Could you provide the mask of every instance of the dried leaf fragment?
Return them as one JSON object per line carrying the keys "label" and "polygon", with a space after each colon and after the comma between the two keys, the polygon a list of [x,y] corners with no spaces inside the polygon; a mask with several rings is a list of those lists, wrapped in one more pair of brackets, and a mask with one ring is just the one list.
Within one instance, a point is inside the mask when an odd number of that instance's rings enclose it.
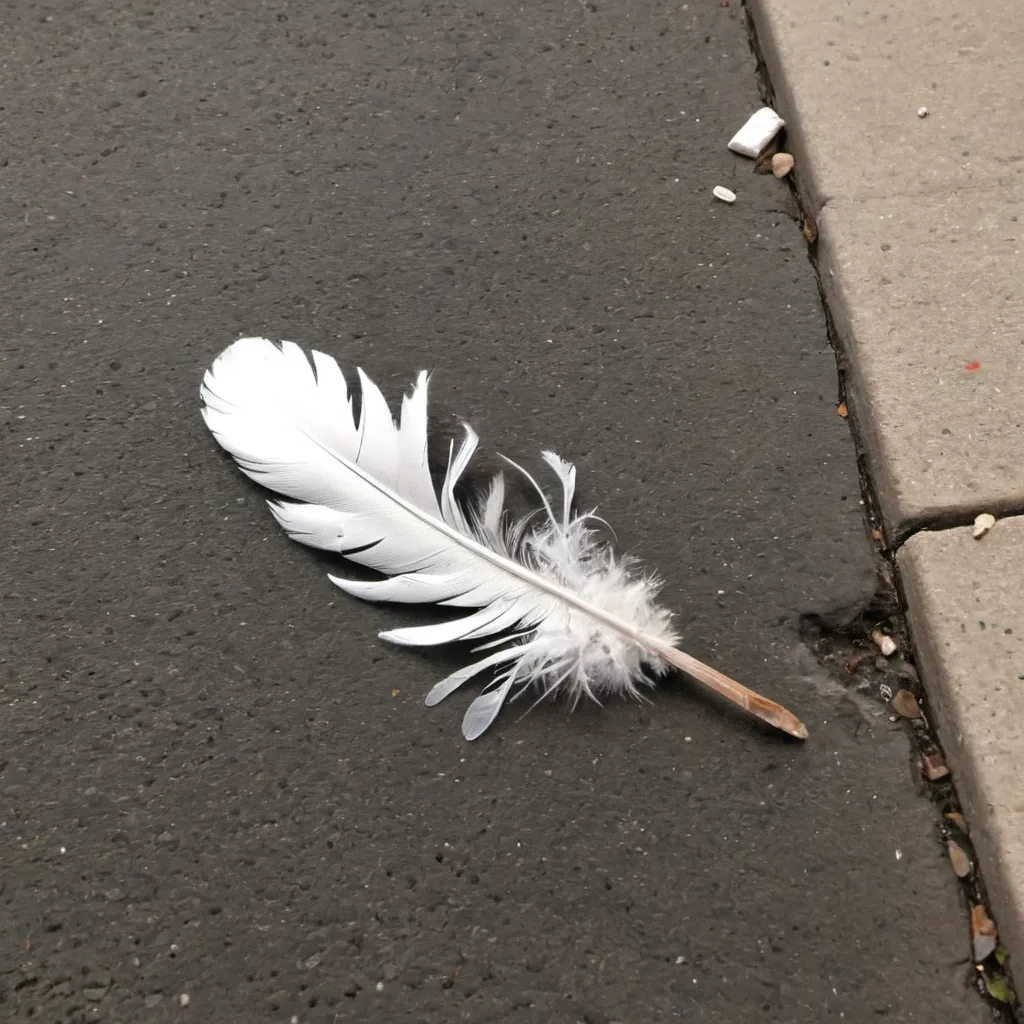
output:
{"label": "dried leaf fragment", "polygon": [[[971,921],[972,935],[985,934],[994,937],[998,934],[994,921],[988,916],[986,908],[981,904],[974,904],[971,909]],[[995,946],[992,947],[994,952]]]}
{"label": "dried leaf fragment", "polygon": [[844,665],[844,669],[848,675],[853,675],[856,673],[859,666],[866,656],[866,652],[859,651],[852,654],[847,660]]}
{"label": "dried leaf fragment", "polygon": [[805,239],[809,244],[813,244],[817,239],[818,235],[818,231],[816,223],[813,217],[808,214],[803,219],[802,229]]}
{"label": "dried leaf fragment", "polygon": [[964,878],[971,874],[972,866],[971,859],[963,848],[953,840],[947,840],[947,849],[954,872],[960,878]]}
{"label": "dried leaf fragment", "polygon": [[965,835],[969,835],[969,829],[963,816],[958,812],[948,812],[943,816],[961,831]]}
{"label": "dried leaf fragment", "polygon": [[974,957],[976,963],[984,960],[996,950],[997,942],[997,931],[995,923],[988,915],[985,907],[979,904],[972,907],[971,912],[971,929]]}
{"label": "dried leaf fragment", "polygon": [[990,997],[1000,1002],[1012,1005],[1016,1000],[1016,996],[1007,978],[1001,974],[990,974],[986,973],[982,975],[986,990]]}
{"label": "dried leaf fragment", "polygon": [[922,713],[919,705],[913,693],[905,689],[900,689],[894,696],[891,703],[894,710],[900,715],[905,718],[912,719],[920,719]]}
{"label": "dried leaf fragment", "polygon": [[924,756],[922,760],[922,764],[925,776],[930,781],[937,781],[948,776],[950,772],[942,754],[937,753]]}

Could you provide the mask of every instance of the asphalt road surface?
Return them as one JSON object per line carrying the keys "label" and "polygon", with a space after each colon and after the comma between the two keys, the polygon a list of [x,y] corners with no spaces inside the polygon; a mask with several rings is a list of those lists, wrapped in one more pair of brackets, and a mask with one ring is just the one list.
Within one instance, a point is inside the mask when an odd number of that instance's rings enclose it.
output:
{"label": "asphalt road surface", "polygon": [[[970,990],[966,920],[903,734],[873,702],[852,697],[819,669],[797,638],[798,616],[857,604],[875,587],[850,437],[835,409],[836,375],[810,265],[783,186],[725,150],[727,139],[759,102],[739,4],[553,0],[532,2],[125,2],[54,0],[11,5],[0,52],[2,66],[0,380],[4,526],[0,743],[0,1014],[7,1021],[602,1024],[983,1020],[988,1013]],[[646,705],[509,713],[477,744],[463,742],[458,723],[472,693],[426,710],[423,695],[461,655],[385,648],[375,631],[430,613],[363,606],[330,586],[323,560],[282,537],[253,489],[210,439],[198,414],[201,373],[226,343],[253,332],[318,347],[369,373],[395,400],[420,368],[431,369],[439,452],[464,416],[482,433],[487,468],[498,450],[530,464],[549,445],[578,463],[582,504],[597,504],[625,548],[662,573],[689,650],[790,706],[812,730],[806,745],[786,741],[676,681]],[[733,207],[710,198],[716,183],[740,193]]]}

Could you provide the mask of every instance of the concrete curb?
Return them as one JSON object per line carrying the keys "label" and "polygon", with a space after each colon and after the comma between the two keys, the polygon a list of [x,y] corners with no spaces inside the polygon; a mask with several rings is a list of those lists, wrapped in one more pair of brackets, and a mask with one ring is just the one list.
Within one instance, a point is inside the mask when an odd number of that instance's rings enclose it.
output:
{"label": "concrete curb", "polygon": [[[1005,520],[980,543],[963,527],[981,511],[1004,514],[1024,511],[1024,137],[1011,127],[1019,122],[1015,81],[1024,44],[1024,10],[1016,0],[983,0],[957,11],[944,0],[901,0],[881,6],[871,0],[746,0],[794,154],[799,191],[818,224],[818,268],[841,346],[850,410],[864,446],[890,547],[904,545],[897,556],[925,688],[966,808],[1005,947],[1019,976],[1024,959],[1024,796],[1015,776],[1024,754],[1024,521]],[[999,622],[999,634],[977,625]]]}
{"label": "concrete curb", "polygon": [[958,790],[996,910],[1001,941],[1012,954],[1024,950],[1024,787],[1020,782],[1021,724],[1024,720],[1024,618],[1020,605],[1020,573],[1009,578],[1004,567],[1024,550],[1024,517],[998,522],[990,535],[975,541],[970,528],[918,533],[905,544],[898,556],[919,668],[928,684],[929,706],[939,730],[947,758],[958,782]]}

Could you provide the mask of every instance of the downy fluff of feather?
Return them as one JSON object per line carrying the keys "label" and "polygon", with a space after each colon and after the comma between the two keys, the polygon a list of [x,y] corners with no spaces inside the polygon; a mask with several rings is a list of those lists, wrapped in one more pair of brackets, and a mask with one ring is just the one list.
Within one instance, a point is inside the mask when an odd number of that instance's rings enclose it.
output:
{"label": "downy fluff of feather", "polygon": [[432,707],[481,671],[496,671],[464,716],[463,734],[474,740],[489,727],[510,695],[565,696],[572,706],[584,697],[634,696],[669,668],[654,648],[676,643],[669,613],[654,603],[659,585],[627,559],[619,559],[590,526],[594,515],[574,515],[575,467],[548,451],[542,457],[562,485],[559,513],[529,473],[510,462],[536,489],[543,509],[511,523],[504,506],[504,479],[496,475],[486,495],[474,502],[461,503],[454,492],[479,444],[468,425],[460,447],[450,444],[447,474],[436,490],[427,465],[427,373],[420,373],[410,393],[404,397],[397,425],[378,387],[358,369],[361,397],[358,419],[343,375],[335,360],[314,350],[311,361],[294,343],[244,337],[227,348],[213,363],[202,384],[203,416],[214,437],[250,478],[287,499],[268,502],[275,518],[294,541],[337,553],[388,578],[369,582],[330,576],[333,583],[350,594],[368,601],[430,603],[471,610],[450,622],[385,631],[379,636],[398,645],[424,646],[492,638],[475,649],[487,655],[436,684],[425,700]]}

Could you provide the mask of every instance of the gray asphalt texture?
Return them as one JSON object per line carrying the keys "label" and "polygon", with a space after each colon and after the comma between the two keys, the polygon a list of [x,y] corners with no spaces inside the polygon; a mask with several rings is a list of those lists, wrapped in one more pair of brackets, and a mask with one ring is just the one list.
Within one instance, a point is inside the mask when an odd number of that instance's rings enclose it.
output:
{"label": "gray asphalt texture", "polygon": [[[851,439],[836,411],[836,373],[810,265],[783,186],[724,148],[759,99],[739,5],[563,2],[173,3],[52,2],[13,4],[0,50],[2,84],[0,374],[4,525],[0,747],[0,1009],[3,1020],[583,1024],[985,1020],[987,1012],[963,984],[969,954],[963,909],[899,725],[827,678],[797,639],[798,616],[855,605],[875,588]],[[212,357],[242,333],[292,339],[364,368],[395,401],[421,368],[431,369],[438,454],[465,417],[483,435],[485,473],[499,451],[533,466],[547,446],[578,462],[582,504],[597,504],[625,549],[662,573],[689,651],[785,703],[810,726],[808,743],[789,742],[675,680],[646,705],[507,713],[478,744],[464,743],[458,726],[471,692],[428,711],[424,693],[464,655],[385,648],[375,632],[432,613],[357,604],[328,584],[329,563],[280,536],[259,495],[208,437],[199,415],[198,384]],[[716,183],[740,193],[732,208],[710,198]]]}

